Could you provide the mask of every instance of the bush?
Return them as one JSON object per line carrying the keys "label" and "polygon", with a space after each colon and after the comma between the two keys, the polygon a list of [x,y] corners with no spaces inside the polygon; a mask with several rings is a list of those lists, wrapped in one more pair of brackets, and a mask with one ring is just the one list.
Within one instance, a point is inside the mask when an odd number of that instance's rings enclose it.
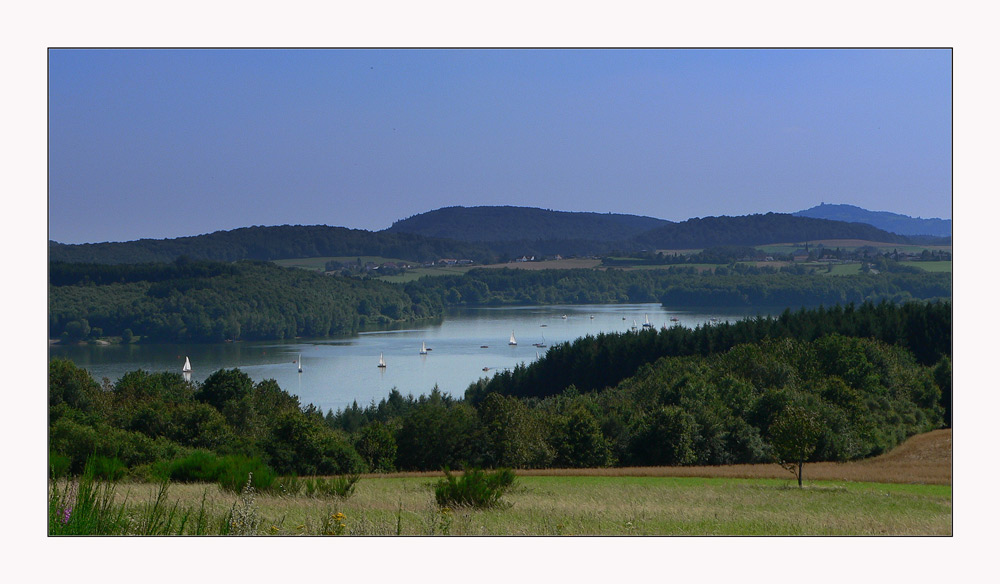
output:
{"label": "bush", "polygon": [[179,459],[175,459],[166,465],[165,478],[175,482],[214,482],[220,479],[222,468],[222,464],[220,460],[215,454],[199,450]]}
{"label": "bush", "polygon": [[127,469],[124,463],[117,458],[101,456],[93,456],[88,459],[86,472],[89,472],[94,479],[112,481],[119,481],[125,476]]}
{"label": "bush", "polygon": [[218,481],[221,488],[237,493],[241,493],[246,485],[248,475],[252,474],[252,481],[250,485],[256,492],[269,492],[275,487],[277,477],[273,470],[258,459],[238,455],[221,457]]}
{"label": "bush", "polygon": [[460,477],[453,476],[446,468],[445,478],[438,482],[435,488],[435,496],[437,504],[441,507],[456,507],[489,508],[501,505],[501,498],[504,493],[514,486],[516,479],[514,472],[509,469],[499,469],[489,474],[479,469],[468,470]]}

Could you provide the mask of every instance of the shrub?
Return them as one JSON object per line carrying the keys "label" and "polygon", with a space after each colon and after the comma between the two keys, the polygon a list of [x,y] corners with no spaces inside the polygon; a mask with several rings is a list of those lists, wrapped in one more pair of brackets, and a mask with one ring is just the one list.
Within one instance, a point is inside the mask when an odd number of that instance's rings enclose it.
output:
{"label": "shrub", "polygon": [[480,469],[474,469],[467,471],[461,476],[457,477],[453,475],[446,469],[444,478],[435,485],[435,497],[437,504],[441,507],[461,507],[484,508],[495,507],[501,505],[501,498],[504,493],[514,486],[516,479],[514,472],[509,469],[499,469],[491,473],[484,472]]}
{"label": "shrub", "polygon": [[252,475],[250,486],[257,492],[266,492],[275,488],[276,474],[259,459],[236,455],[224,457],[220,459],[220,468],[218,481],[221,488],[238,493],[243,492],[248,476]]}
{"label": "shrub", "polygon": [[176,482],[214,482],[219,480],[223,465],[217,456],[209,452],[197,450],[182,458],[171,461],[166,468],[166,478]]}
{"label": "shrub", "polygon": [[320,497],[337,497],[343,499],[349,498],[353,494],[356,484],[360,479],[360,475],[354,474],[350,475],[338,476],[329,479],[317,478],[309,478],[304,481],[307,496]]}
{"label": "shrub", "polygon": [[125,465],[117,458],[101,456],[94,456],[89,459],[87,464],[88,468],[85,472],[89,472],[94,479],[113,481],[120,481],[125,475],[127,470]]}
{"label": "shrub", "polygon": [[50,471],[50,478],[54,479],[64,477],[68,475],[70,470],[71,460],[68,456],[51,453],[49,455],[48,464]]}

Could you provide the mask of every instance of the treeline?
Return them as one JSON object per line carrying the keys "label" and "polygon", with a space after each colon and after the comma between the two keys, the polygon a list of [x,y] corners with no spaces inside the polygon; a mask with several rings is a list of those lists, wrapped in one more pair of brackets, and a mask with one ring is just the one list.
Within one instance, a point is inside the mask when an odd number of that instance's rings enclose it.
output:
{"label": "treeline", "polygon": [[951,273],[887,273],[832,277],[812,274],[802,269],[777,270],[737,264],[718,268],[715,272],[700,272],[694,268],[675,266],[660,270],[543,270],[481,269],[471,270],[462,276],[426,277],[405,286],[412,293],[417,291],[439,299],[444,305],[483,304],[601,304],[659,302],[669,307],[708,306],[732,307],[743,306],[812,306],[842,303],[886,300],[900,302],[915,299],[951,298]]}
{"label": "treeline", "polygon": [[49,308],[49,336],[72,342],[92,336],[117,336],[155,341],[218,342],[225,340],[267,340],[355,333],[363,327],[440,316],[443,305],[425,296],[411,296],[398,286],[377,281],[319,275],[310,271],[284,268],[265,262],[240,262],[232,264],[183,260],[170,264],[156,264],[111,266],[50,263]]}
{"label": "treeline", "polygon": [[690,329],[678,326],[635,333],[608,333],[585,337],[549,348],[543,358],[527,367],[523,365],[470,385],[465,394],[470,403],[478,403],[491,393],[523,397],[545,397],[558,394],[573,386],[580,391],[599,390],[616,385],[646,365],[663,357],[686,356],[706,356],[726,351],[740,344],[758,343],[768,339],[793,338],[810,342],[830,334],[869,338],[904,348],[922,365],[930,366],[951,355],[952,329],[951,302],[892,304],[883,302],[785,311],[779,316],[747,318],[733,323],[721,323]]}

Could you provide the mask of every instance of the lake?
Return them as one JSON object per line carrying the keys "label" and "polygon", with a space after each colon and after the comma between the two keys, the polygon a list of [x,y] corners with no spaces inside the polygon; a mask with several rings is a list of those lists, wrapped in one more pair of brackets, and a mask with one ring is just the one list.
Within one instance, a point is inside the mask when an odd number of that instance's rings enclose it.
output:
{"label": "lake", "polygon": [[[658,304],[632,304],[628,305],[578,305],[469,308],[449,311],[440,321],[401,330],[371,331],[344,338],[208,344],[158,344],[50,346],[49,356],[65,358],[86,369],[99,381],[105,377],[114,381],[127,372],[136,370],[181,372],[185,357],[189,357],[193,367],[191,379],[199,383],[219,369],[238,367],[256,381],[274,378],[283,389],[298,396],[303,405],[311,403],[325,411],[343,409],[356,400],[361,407],[385,398],[394,387],[404,395],[428,394],[435,385],[444,393],[461,398],[470,383],[521,363],[531,363],[548,349],[534,344],[552,345],[603,332],[626,332],[636,323],[641,328],[647,315],[654,328],[677,324],[690,328],[718,319],[720,323],[758,314],[776,314],[779,310],[741,309],[669,310]],[[377,367],[380,355],[384,356],[386,368]],[[518,345],[508,345],[512,331]],[[428,352],[421,356],[421,344],[425,342]],[[297,361],[301,358],[303,372],[299,373]]]}

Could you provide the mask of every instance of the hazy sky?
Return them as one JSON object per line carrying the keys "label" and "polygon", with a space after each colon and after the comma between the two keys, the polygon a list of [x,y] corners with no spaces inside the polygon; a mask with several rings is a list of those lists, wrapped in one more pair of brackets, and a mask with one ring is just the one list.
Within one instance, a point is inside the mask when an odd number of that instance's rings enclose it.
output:
{"label": "hazy sky", "polygon": [[252,225],[323,224],[378,230],[411,215],[449,205],[520,205],[560,210],[629,213],[674,220],[716,215],[798,211],[826,201],[917,216],[951,218],[952,53],[940,50],[337,50],[50,50],[48,54],[49,239],[73,243],[176,237]]}

